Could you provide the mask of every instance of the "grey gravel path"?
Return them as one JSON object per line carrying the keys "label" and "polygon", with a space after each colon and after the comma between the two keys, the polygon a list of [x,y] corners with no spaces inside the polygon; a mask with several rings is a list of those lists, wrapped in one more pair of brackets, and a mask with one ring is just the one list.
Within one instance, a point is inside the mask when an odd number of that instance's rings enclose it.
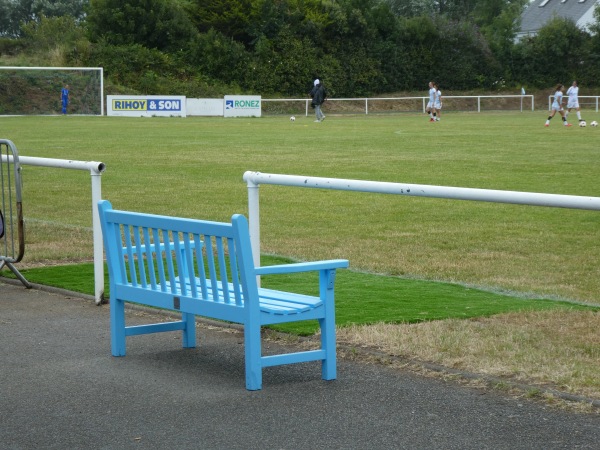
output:
{"label": "grey gravel path", "polygon": [[[600,416],[559,411],[538,404],[389,368],[357,362],[339,361],[337,381],[322,382],[318,362],[265,369],[263,391],[251,392],[245,390],[241,334],[200,326],[197,349],[181,349],[178,333],[128,338],[128,356],[121,358],[110,357],[108,305],[96,306],[92,302],[78,297],[26,289],[0,282],[0,449],[397,449],[600,449]],[[147,318],[131,313],[131,324]]]}

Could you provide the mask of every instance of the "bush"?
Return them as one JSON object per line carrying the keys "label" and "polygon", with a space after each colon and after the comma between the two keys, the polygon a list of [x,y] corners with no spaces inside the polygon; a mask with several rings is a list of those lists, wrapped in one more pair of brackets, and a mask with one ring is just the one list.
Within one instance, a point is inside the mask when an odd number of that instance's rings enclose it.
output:
{"label": "bush", "polygon": [[0,37],[0,55],[4,55],[13,56],[17,55],[23,52],[26,46],[25,42],[21,39],[3,38]]}

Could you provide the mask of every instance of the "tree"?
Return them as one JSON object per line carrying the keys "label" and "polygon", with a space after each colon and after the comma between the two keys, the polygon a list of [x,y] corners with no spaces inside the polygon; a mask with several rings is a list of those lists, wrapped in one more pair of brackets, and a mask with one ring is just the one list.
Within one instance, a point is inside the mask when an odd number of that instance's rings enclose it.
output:
{"label": "tree", "polygon": [[27,3],[31,2],[32,7],[31,8],[35,19],[38,19],[43,16],[48,17],[56,17],[71,16],[77,21],[79,21],[85,17],[85,10],[89,4],[89,0],[26,0]]}
{"label": "tree", "polygon": [[89,0],[0,0],[0,16],[2,19],[0,22],[0,36],[17,37],[22,36],[21,26],[30,22],[39,22],[42,17],[60,17],[69,16],[73,18],[78,22],[82,20],[85,16],[85,10],[89,3]]}
{"label": "tree", "polygon": [[240,83],[243,79],[248,70],[250,55],[247,53],[243,44],[236,41],[211,28],[207,33],[199,33],[195,39],[191,42],[186,52],[186,62],[198,70],[198,72],[213,79],[217,79],[226,83]]}
{"label": "tree", "polygon": [[514,57],[515,37],[520,27],[520,22],[521,15],[527,3],[527,0],[481,0],[474,9],[473,14],[473,20],[480,28],[481,32],[485,37],[491,50],[503,67],[503,73],[502,75],[504,79],[511,79],[514,71]]}
{"label": "tree", "polygon": [[50,65],[64,66],[70,64],[77,65],[81,59],[86,58],[89,51],[89,42],[86,37],[84,29],[78,25],[73,17],[67,15],[59,17],[48,17],[42,16],[39,21],[31,21],[22,26],[23,36],[23,40],[26,44],[30,52],[38,54],[41,59],[46,61]]}
{"label": "tree", "polygon": [[435,11],[434,1],[430,0],[387,0],[388,3],[392,12],[398,16],[406,17],[429,16],[433,15]]}
{"label": "tree", "polygon": [[588,33],[578,28],[572,20],[555,17],[539,30],[538,34],[531,38],[522,40],[517,46],[517,51],[520,59],[516,65],[516,75],[519,79],[524,80],[537,87],[546,87],[553,86],[560,82],[566,84],[570,81],[581,78],[581,74],[585,72],[586,61],[589,61],[590,37]]}
{"label": "tree", "polygon": [[248,29],[249,29],[252,4],[252,0],[190,0],[190,4],[187,8],[190,18],[199,32],[205,33],[213,29],[223,35],[248,45],[249,38]]}
{"label": "tree", "polygon": [[186,46],[195,35],[196,31],[187,13],[178,0],[91,0],[87,23],[92,41],[102,40],[113,45],[125,45],[138,44],[153,49],[168,51],[177,51]]}

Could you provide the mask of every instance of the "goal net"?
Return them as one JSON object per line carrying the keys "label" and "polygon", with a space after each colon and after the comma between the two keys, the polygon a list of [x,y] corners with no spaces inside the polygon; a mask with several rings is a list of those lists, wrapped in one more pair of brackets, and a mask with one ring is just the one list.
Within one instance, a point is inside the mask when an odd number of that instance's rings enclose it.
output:
{"label": "goal net", "polygon": [[0,67],[0,115],[49,115],[62,114],[61,90],[65,85],[69,85],[69,104],[67,108],[67,113],[77,115],[103,115],[104,105],[103,68],[39,67]]}

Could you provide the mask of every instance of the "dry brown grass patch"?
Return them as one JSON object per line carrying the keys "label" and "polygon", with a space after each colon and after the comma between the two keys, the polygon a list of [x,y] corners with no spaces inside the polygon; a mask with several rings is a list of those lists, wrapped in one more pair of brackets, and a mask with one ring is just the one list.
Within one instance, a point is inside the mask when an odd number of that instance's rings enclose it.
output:
{"label": "dry brown grass patch", "polygon": [[497,377],[503,377],[517,382],[534,384],[593,399],[600,399],[600,314],[593,312],[569,311],[544,311],[542,312],[513,313],[471,320],[450,320],[400,325],[382,324],[339,328],[338,333],[339,342],[353,346],[374,348],[386,354],[438,364],[450,368]]}

